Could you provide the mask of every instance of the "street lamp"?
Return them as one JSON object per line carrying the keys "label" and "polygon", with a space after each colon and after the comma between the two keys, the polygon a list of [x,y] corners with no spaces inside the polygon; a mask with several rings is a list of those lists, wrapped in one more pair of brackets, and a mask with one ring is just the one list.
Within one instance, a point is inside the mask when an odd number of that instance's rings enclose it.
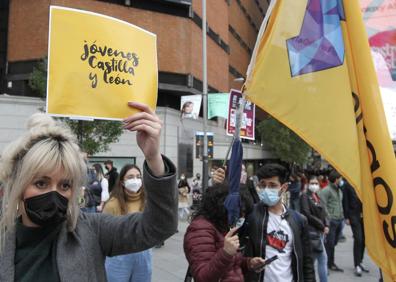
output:
{"label": "street lamp", "polygon": [[204,134],[203,143],[203,150],[202,159],[203,163],[202,172],[202,193],[203,195],[208,187],[208,153],[207,130],[207,73],[207,48],[206,37],[207,33],[206,12],[206,0],[202,0],[202,56],[203,62],[202,60],[203,72],[203,96],[202,94],[203,102],[203,130]]}

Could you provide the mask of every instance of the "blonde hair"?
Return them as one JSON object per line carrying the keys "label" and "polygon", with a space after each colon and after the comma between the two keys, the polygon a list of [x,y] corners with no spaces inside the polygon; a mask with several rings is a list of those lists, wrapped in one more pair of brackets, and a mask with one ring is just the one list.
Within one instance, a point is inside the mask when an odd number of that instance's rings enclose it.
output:
{"label": "blonde hair", "polygon": [[15,227],[16,218],[20,215],[19,206],[22,202],[22,197],[25,189],[33,180],[37,176],[53,172],[59,169],[63,169],[66,177],[72,180],[72,195],[68,205],[67,223],[69,231],[74,231],[79,213],[79,208],[77,199],[80,194],[80,190],[86,180],[86,165],[84,161],[83,156],[76,142],[75,137],[69,128],[59,121],[56,121],[49,116],[44,114],[33,114],[27,122],[27,127],[28,131],[21,137],[7,146],[4,150],[0,160],[0,182],[3,182],[4,190],[2,213],[0,221],[0,253],[3,249],[7,232]]}

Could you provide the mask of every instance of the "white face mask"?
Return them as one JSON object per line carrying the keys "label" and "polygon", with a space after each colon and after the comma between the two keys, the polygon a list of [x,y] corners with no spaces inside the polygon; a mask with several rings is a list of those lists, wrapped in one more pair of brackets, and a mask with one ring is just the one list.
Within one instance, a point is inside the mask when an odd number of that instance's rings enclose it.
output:
{"label": "white face mask", "polygon": [[124,182],[124,186],[128,191],[135,192],[135,193],[139,191],[142,185],[142,180],[138,178],[134,179],[133,177],[133,179],[129,179],[125,181]]}
{"label": "white face mask", "polygon": [[316,193],[320,190],[320,186],[317,184],[310,184],[309,183],[308,188],[312,193]]}

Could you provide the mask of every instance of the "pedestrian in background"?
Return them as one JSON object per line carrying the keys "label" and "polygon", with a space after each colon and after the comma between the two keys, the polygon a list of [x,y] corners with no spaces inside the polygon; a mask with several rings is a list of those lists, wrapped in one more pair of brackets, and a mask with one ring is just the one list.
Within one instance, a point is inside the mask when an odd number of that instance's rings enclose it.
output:
{"label": "pedestrian in background", "polygon": [[289,207],[294,210],[299,211],[299,199],[302,185],[301,180],[301,178],[296,174],[292,174],[290,177],[290,183],[288,186],[289,196],[290,194],[289,201]]}
{"label": "pedestrian in background", "polygon": [[190,213],[189,206],[189,195],[191,191],[191,189],[184,174],[182,174],[179,181],[178,186],[179,203],[178,204],[179,219],[182,220],[187,220],[188,217]]}
{"label": "pedestrian in background", "polygon": [[343,203],[344,215],[346,224],[351,226],[354,241],[353,246],[354,272],[355,276],[362,276],[362,272],[369,272],[368,268],[362,264],[363,260],[365,247],[365,237],[363,221],[363,217],[362,204],[355,191],[353,187],[347,182],[345,182],[343,193]]}
{"label": "pedestrian in background", "polygon": [[97,207],[97,212],[102,212],[105,203],[109,198],[109,188],[108,190],[109,185],[108,180],[105,178],[101,164],[97,163],[92,166],[94,167],[96,174],[96,180],[98,184],[100,187],[100,202],[98,206]]}
{"label": "pedestrian in background", "polygon": [[309,176],[307,191],[303,192],[300,198],[300,211],[308,219],[308,231],[312,249],[313,257],[317,265],[320,282],[327,282],[328,271],[327,266],[327,254],[324,245],[324,237],[329,231],[329,224],[330,224],[326,208],[317,194],[320,190],[320,185],[317,176]]}
{"label": "pedestrian in background", "polygon": [[330,226],[328,235],[326,236],[325,243],[326,252],[328,257],[328,269],[339,272],[343,272],[343,269],[342,269],[336,265],[334,260],[335,256],[335,247],[337,244],[341,233],[344,216],[342,204],[342,192],[340,188],[342,181],[342,176],[336,171],[334,170],[329,173],[329,185],[325,188],[318,192],[320,199],[325,205],[329,215],[330,221]]}
{"label": "pedestrian in background", "polygon": [[193,178],[192,183],[192,189],[194,190],[198,190],[202,192],[202,182],[200,173],[196,173],[196,176]]}
{"label": "pedestrian in background", "polygon": [[84,281],[106,281],[104,262],[105,256],[115,256],[149,249],[159,241],[164,240],[175,233],[177,226],[177,195],[175,177],[176,167],[165,157],[160,155],[160,137],[162,122],[147,105],[130,101],[129,106],[141,111],[125,119],[123,123],[125,130],[136,131],[137,144],[145,156],[143,172],[147,200],[146,209],[140,214],[132,214],[116,217],[106,214],[94,214],[80,213],[77,198],[86,178],[87,167],[75,137],[68,128],[44,114],[36,114],[28,121],[28,132],[5,148],[0,160],[0,179],[5,186],[3,212],[0,221],[0,281],[61,281],[65,282]]}
{"label": "pedestrian in background", "polygon": [[[121,170],[117,181],[111,194],[110,200],[105,204],[103,213],[114,215],[116,216],[142,212],[144,210],[145,202],[145,195],[140,168],[132,164],[126,164]],[[151,249],[143,251],[119,256],[107,257],[105,265],[108,282],[150,282],[152,274],[152,254]]]}
{"label": "pedestrian in background", "polygon": [[104,162],[105,167],[107,171],[106,175],[105,176],[108,180],[109,184],[109,188],[108,189],[110,194],[118,178],[118,175],[117,168],[113,166],[113,161],[109,160],[108,160]]}

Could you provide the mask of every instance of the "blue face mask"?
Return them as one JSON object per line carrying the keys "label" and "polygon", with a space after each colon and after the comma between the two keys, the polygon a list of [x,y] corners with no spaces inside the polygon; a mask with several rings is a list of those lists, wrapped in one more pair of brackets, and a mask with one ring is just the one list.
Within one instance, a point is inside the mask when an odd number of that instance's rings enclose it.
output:
{"label": "blue face mask", "polygon": [[280,200],[280,196],[279,193],[280,189],[274,189],[264,188],[266,189],[262,189],[259,193],[258,191],[258,195],[260,199],[264,204],[268,206],[272,206],[276,205],[279,201]]}

